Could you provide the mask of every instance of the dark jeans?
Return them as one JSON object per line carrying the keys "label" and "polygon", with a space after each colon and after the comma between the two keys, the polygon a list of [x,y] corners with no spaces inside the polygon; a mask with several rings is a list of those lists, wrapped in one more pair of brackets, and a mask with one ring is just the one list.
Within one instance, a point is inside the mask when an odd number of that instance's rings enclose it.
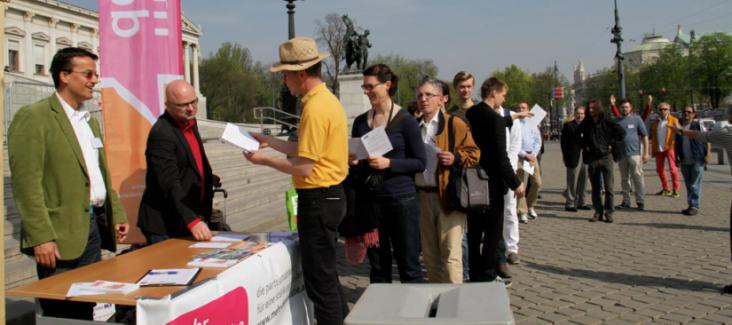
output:
{"label": "dark jeans", "polygon": [[496,265],[498,258],[499,244],[503,237],[504,204],[502,186],[490,186],[490,207],[481,213],[469,213],[467,217],[468,225],[468,236],[470,275],[471,282],[493,281],[496,277]]}
{"label": "dark jeans", "polygon": [[[101,260],[101,240],[96,218],[105,218],[103,209],[94,209],[94,213],[90,216],[90,225],[86,247],[79,258],[72,260],[56,260],[56,269],[47,268],[37,264],[37,272],[39,279],[43,279],[55,275],[93,263],[97,262]],[[93,311],[94,303],[87,303],[45,299],[38,299],[43,311],[43,315],[53,317],[90,320],[93,318]]]}
{"label": "dark jeans", "polygon": [[342,324],[348,312],[346,301],[337,273],[336,247],[337,243],[337,229],[339,224],[346,212],[346,202],[345,193],[342,186],[338,185],[325,188],[298,190],[298,232],[300,240],[300,249],[303,273],[306,291],[313,303],[317,323],[321,325]]}
{"label": "dark jeans", "polygon": [[[614,182],[613,175],[613,163],[609,157],[605,157],[591,162],[588,165],[588,172],[590,176],[590,181],[592,189],[592,203],[596,214],[611,213],[614,211],[614,199],[613,186]],[[605,201],[603,206],[601,193],[604,187],[605,193]]]}
{"label": "dark jeans", "polygon": [[392,250],[393,248],[393,257],[397,263],[401,283],[419,283],[423,282],[422,268],[419,261],[420,249],[420,214],[419,203],[416,197],[416,192],[391,196],[376,197],[375,211],[379,216],[379,248],[369,248],[367,252],[371,267],[370,276],[371,283],[392,283]]}

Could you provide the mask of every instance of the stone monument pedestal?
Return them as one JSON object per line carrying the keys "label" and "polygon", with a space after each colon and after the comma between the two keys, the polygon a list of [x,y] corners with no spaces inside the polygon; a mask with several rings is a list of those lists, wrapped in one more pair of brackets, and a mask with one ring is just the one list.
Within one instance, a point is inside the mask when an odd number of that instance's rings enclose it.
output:
{"label": "stone monument pedestal", "polygon": [[357,72],[351,72],[338,75],[338,79],[340,87],[339,99],[345,110],[349,125],[351,125],[353,120],[359,115],[371,108],[370,102],[361,88],[363,77],[361,73]]}

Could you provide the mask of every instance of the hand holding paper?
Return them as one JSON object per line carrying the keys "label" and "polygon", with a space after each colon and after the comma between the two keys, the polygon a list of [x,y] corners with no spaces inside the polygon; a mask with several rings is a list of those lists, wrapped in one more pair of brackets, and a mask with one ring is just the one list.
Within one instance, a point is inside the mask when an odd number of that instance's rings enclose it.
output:
{"label": "hand holding paper", "polygon": [[349,139],[349,153],[355,156],[358,160],[366,159],[370,157],[377,157],[382,156],[393,149],[392,145],[383,127],[378,127],[358,138],[353,138]]}

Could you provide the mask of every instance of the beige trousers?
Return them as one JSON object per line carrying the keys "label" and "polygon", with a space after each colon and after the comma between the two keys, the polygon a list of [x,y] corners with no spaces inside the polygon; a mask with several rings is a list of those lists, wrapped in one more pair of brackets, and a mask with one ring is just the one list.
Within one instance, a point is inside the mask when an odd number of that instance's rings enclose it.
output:
{"label": "beige trousers", "polygon": [[542,186],[541,172],[538,164],[536,161],[531,164],[534,166],[534,175],[525,172],[521,167],[524,161],[523,159],[519,159],[517,174],[525,186],[528,185],[528,180],[532,183],[526,195],[518,199],[518,205],[517,207],[520,214],[527,214],[530,207],[533,208],[538,198],[538,194],[539,190]]}
{"label": "beige trousers", "polygon": [[427,272],[428,282],[433,283],[463,283],[462,247],[462,243],[466,221],[466,214],[455,210],[447,214],[442,210],[438,193],[419,190],[420,207],[421,215],[420,224],[422,255]]}

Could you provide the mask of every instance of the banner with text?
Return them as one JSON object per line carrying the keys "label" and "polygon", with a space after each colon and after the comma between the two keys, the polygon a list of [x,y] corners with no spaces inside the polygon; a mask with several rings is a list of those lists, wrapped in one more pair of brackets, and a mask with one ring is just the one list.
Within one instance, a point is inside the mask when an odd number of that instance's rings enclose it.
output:
{"label": "banner with text", "polygon": [[183,78],[181,13],[181,0],[99,0],[99,21],[102,106],[104,121],[106,152],[112,179],[112,186],[118,193],[125,209],[132,229],[127,243],[144,242],[144,238],[136,227],[138,208],[145,185],[146,162],[144,154],[147,136],[152,125],[164,111],[164,87],[170,81]]}
{"label": "banner with text", "polygon": [[164,324],[168,325],[209,324],[270,325],[313,324],[312,305],[306,296],[299,259],[296,242],[276,244],[226,270],[213,279],[199,285],[173,298],[158,299],[139,299],[137,305],[137,324]]}

